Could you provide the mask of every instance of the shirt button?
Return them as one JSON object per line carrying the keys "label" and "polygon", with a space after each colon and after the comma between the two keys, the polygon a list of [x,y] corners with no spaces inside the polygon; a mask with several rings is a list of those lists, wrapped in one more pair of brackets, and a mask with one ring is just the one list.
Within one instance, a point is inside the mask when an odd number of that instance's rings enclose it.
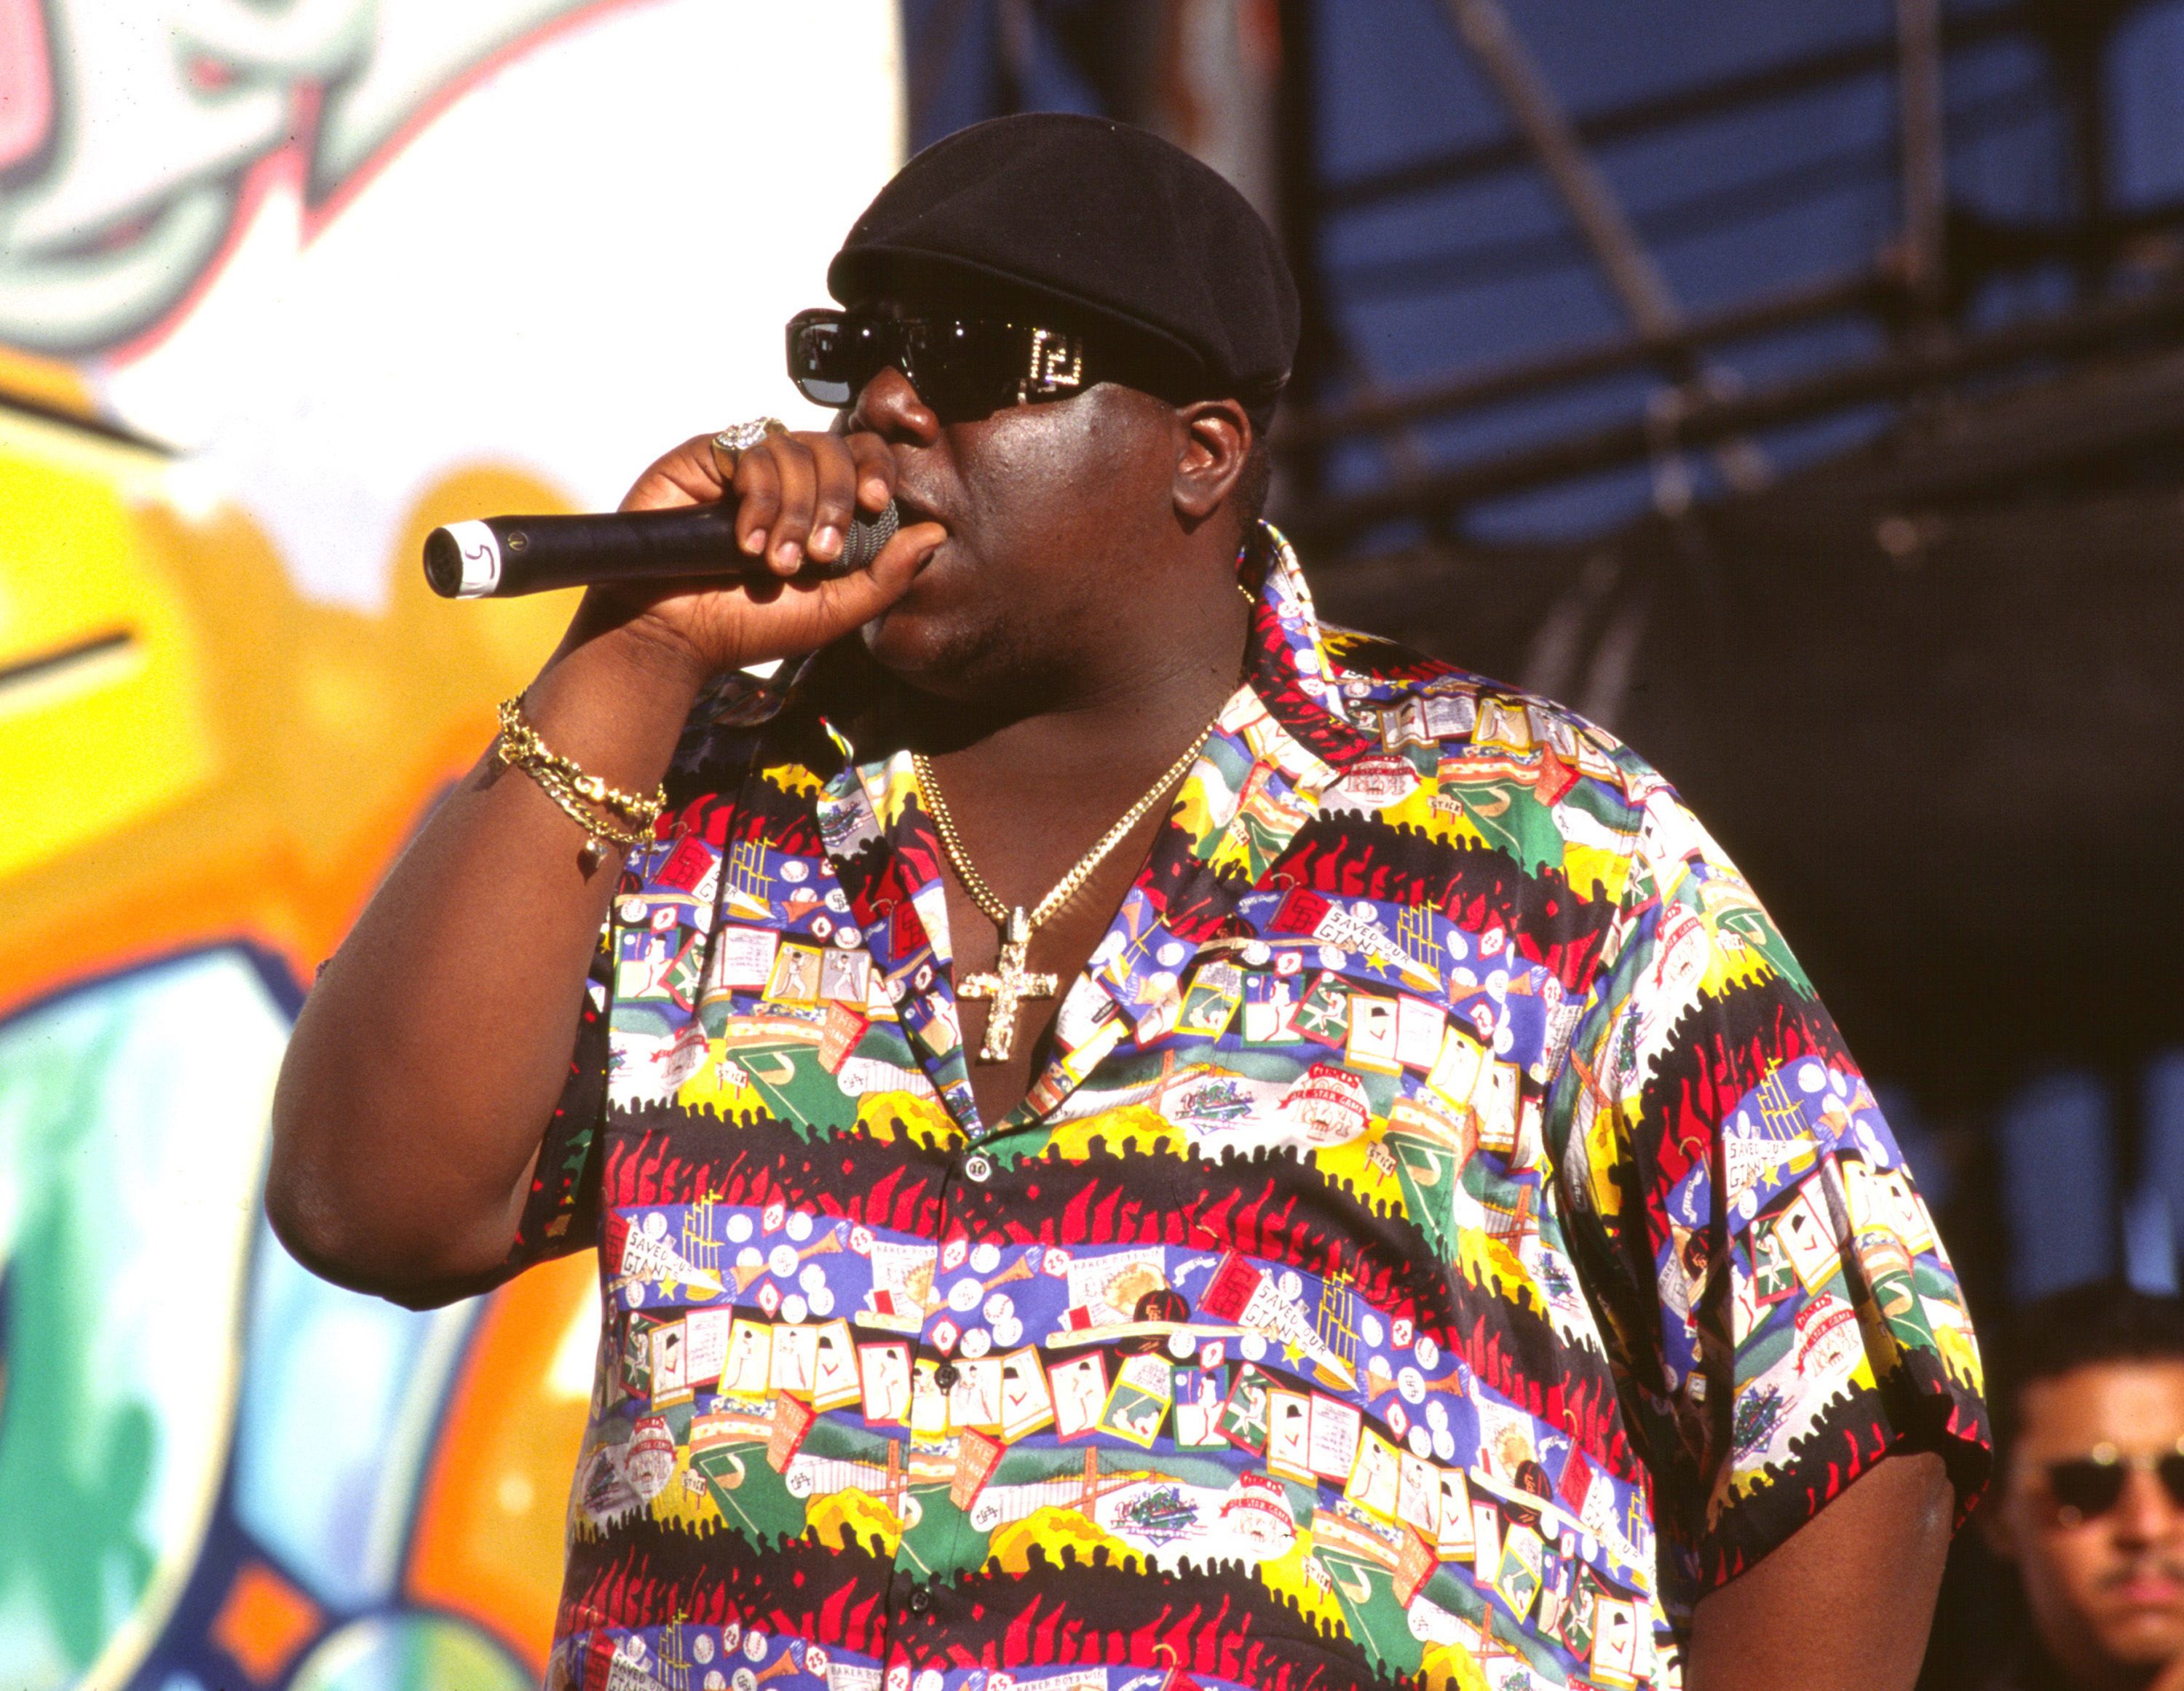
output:
{"label": "shirt button", "polygon": [[933,1377],[935,1385],[943,1391],[951,1390],[959,1377],[957,1370],[952,1363],[944,1361],[936,1368]]}
{"label": "shirt button", "polygon": [[983,1183],[993,1173],[993,1166],[989,1160],[982,1154],[974,1153],[965,1160],[962,1171],[966,1178],[976,1183]]}
{"label": "shirt button", "polygon": [[923,1614],[929,1610],[933,1599],[929,1590],[923,1586],[911,1589],[905,1600],[905,1606],[913,1614]]}

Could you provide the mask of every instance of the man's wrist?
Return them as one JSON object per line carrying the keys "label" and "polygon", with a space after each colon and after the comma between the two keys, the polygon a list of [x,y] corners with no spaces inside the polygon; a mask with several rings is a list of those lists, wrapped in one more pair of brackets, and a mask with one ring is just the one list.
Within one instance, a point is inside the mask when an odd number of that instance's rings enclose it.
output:
{"label": "man's wrist", "polygon": [[648,792],[662,779],[690,710],[710,673],[705,664],[677,642],[621,624],[585,636],[576,627],[524,694],[526,717],[545,742],[591,775],[616,787]]}
{"label": "man's wrist", "polygon": [[647,616],[613,617],[597,612],[588,598],[579,609],[550,665],[582,655],[587,669],[596,668],[603,676],[619,677],[623,686],[638,690],[663,689],[686,704],[692,702],[720,667],[677,631]]}

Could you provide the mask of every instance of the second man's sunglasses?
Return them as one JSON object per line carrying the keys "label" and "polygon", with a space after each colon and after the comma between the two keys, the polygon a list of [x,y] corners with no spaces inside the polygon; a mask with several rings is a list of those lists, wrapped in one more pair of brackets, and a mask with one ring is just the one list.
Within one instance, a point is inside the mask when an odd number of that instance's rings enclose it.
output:
{"label": "second man's sunglasses", "polygon": [[976,420],[1006,406],[1069,398],[1104,378],[1089,368],[1079,338],[1046,328],[994,319],[965,317],[890,317],[866,312],[816,309],[799,313],[786,327],[789,376],[805,399],[833,409],[848,406],[881,370],[892,367],[905,375],[922,401],[944,424]]}
{"label": "second man's sunglasses", "polygon": [[2135,1470],[2154,1472],[2173,1505],[2184,1509],[2184,1439],[2166,1453],[2125,1457],[2109,1444],[2097,1445],[2086,1456],[2046,1464],[2044,1472],[2063,1524],[2072,1527],[2106,1514],[2120,1502],[2127,1476]]}

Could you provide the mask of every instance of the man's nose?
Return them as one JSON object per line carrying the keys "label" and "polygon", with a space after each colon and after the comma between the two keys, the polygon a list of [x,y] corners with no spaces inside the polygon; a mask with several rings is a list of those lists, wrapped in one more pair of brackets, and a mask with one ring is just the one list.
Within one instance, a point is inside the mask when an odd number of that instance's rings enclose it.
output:
{"label": "man's nose", "polygon": [[2136,1467],[2129,1474],[2113,1516],[2111,1532],[2120,1544],[2145,1545],[2173,1538],[2184,1532],[2184,1513],[2154,1473]]}
{"label": "man's nose", "polygon": [[928,446],[939,437],[940,424],[937,415],[922,402],[910,380],[899,370],[889,365],[874,375],[860,393],[850,421],[850,430],[874,432],[889,440]]}

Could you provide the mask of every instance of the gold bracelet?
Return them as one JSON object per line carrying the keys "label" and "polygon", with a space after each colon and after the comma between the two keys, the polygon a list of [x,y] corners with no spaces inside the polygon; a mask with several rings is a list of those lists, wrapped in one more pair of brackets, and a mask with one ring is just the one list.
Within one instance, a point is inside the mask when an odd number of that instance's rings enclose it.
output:
{"label": "gold bracelet", "polygon": [[626,846],[640,844],[652,837],[652,826],[642,822],[627,823],[618,818],[599,814],[554,771],[541,768],[525,768],[525,771],[563,809],[597,834]]}
{"label": "gold bracelet", "polygon": [[503,760],[528,771],[550,770],[577,796],[588,803],[608,809],[632,825],[649,828],[663,811],[667,799],[663,785],[650,798],[626,793],[584,772],[578,764],[549,750],[522,714],[523,694],[503,702],[498,709],[504,744]]}
{"label": "gold bracelet", "polygon": [[609,820],[588,807],[553,770],[524,764],[510,754],[504,741],[496,750],[501,761],[527,774],[557,806],[586,831],[586,842],[579,859],[587,875],[604,856],[602,839],[628,850],[648,843],[653,836],[651,827],[627,826]]}
{"label": "gold bracelet", "polygon": [[528,774],[556,805],[586,830],[585,866],[588,873],[603,854],[599,841],[607,840],[627,849],[649,843],[667,799],[663,785],[649,798],[626,793],[584,772],[579,765],[549,750],[522,715],[522,694],[504,701],[499,708],[501,736],[494,752],[503,764]]}

